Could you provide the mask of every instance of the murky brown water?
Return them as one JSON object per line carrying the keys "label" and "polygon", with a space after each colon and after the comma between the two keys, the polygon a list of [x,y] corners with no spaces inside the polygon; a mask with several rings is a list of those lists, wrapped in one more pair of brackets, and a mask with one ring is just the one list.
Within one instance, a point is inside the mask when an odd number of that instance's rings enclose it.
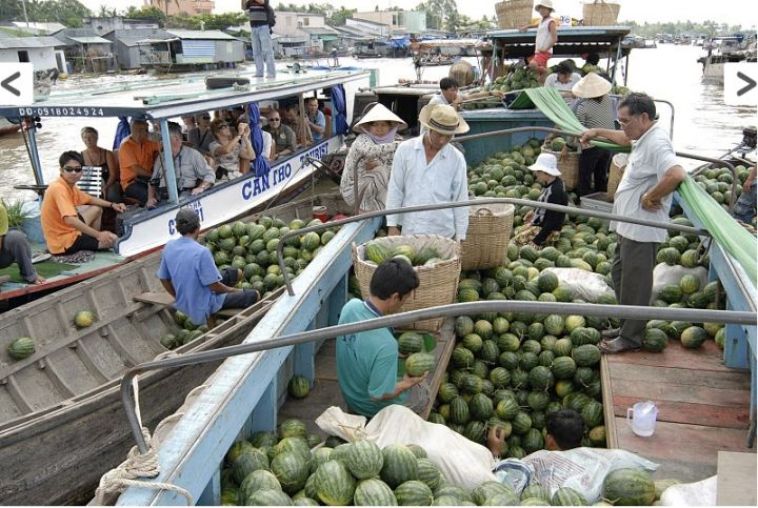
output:
{"label": "murky brown water", "polygon": [[[756,109],[724,106],[722,87],[701,84],[701,66],[696,60],[702,53],[701,47],[662,45],[655,49],[636,50],[631,53],[629,68],[629,87],[633,90],[647,92],[655,97],[671,101],[676,106],[674,144],[678,150],[713,156],[721,155],[740,141],[742,128],[755,122]],[[117,120],[110,118],[71,119],[53,118],[43,121],[43,127],[37,137],[46,178],[55,178],[58,170],[57,159],[61,152],[72,149],[79,150],[83,148],[79,135],[82,126],[91,125],[100,131],[101,146],[111,147]],[[0,139],[0,197],[7,199],[32,198],[33,194],[15,190],[13,185],[34,183],[23,140],[20,135]],[[341,64],[380,69],[380,85],[394,84],[400,78],[413,79],[415,75],[410,59],[355,60],[343,57]],[[91,78],[73,76],[57,85],[59,89],[68,90],[83,86],[104,85],[120,82],[157,79],[149,76],[107,76]],[[435,81],[448,74],[448,66],[425,67],[422,79]],[[667,128],[669,111],[661,107],[661,118]]]}

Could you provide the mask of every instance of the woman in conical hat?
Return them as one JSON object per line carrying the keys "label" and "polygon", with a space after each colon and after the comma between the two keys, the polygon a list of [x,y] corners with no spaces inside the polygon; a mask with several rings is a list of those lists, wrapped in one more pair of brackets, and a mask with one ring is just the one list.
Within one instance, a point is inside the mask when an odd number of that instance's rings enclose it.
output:
{"label": "woman in conical hat", "polygon": [[[352,128],[359,135],[350,147],[341,178],[340,191],[346,203],[353,207],[358,200],[360,212],[380,210],[385,208],[387,189],[394,153],[399,143],[396,139],[396,132],[407,127],[405,122],[381,104],[375,104]],[[357,172],[357,186],[355,178]]]}

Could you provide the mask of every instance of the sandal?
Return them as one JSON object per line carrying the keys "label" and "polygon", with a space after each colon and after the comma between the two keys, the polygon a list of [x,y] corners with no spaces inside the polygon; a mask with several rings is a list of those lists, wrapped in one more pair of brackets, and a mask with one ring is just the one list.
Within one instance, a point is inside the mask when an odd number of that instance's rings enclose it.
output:
{"label": "sandal", "polygon": [[599,343],[598,347],[603,354],[616,354],[625,352],[638,351],[640,350],[641,346],[626,340],[620,337],[608,340],[604,340]]}
{"label": "sandal", "polygon": [[611,328],[601,332],[601,337],[604,338],[611,338],[618,337],[620,332],[620,328]]}

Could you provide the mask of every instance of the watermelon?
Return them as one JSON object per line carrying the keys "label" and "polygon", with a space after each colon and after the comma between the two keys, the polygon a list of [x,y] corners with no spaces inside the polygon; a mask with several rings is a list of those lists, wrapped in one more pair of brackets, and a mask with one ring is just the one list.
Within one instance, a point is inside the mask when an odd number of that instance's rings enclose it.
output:
{"label": "watermelon", "polygon": [[412,480],[401,483],[396,489],[394,493],[399,506],[430,506],[434,499],[433,493],[429,486],[422,482],[417,480]]}
{"label": "watermelon", "polygon": [[667,284],[658,292],[658,297],[669,304],[679,302],[682,298],[682,292],[678,284]]}
{"label": "watermelon", "polygon": [[589,504],[585,498],[578,492],[572,488],[564,487],[560,487],[554,493],[551,500],[551,505],[556,506],[585,506]]}
{"label": "watermelon", "polygon": [[463,347],[464,347],[473,353],[477,353],[482,349],[483,341],[479,334],[471,333],[464,336],[461,343]]}
{"label": "watermelon", "polygon": [[553,360],[551,369],[554,377],[558,380],[567,380],[573,378],[577,370],[577,366],[573,358],[566,356],[561,356]]}
{"label": "watermelon", "polygon": [[558,315],[548,315],[543,321],[544,326],[545,330],[548,334],[556,336],[560,336],[563,332],[564,328],[564,320],[562,316]]}
{"label": "watermelon", "polygon": [[602,424],[598,426],[593,428],[589,431],[588,436],[592,444],[596,446],[605,446],[606,442],[606,433],[605,428]]}
{"label": "watermelon", "polygon": [[413,353],[405,361],[405,370],[406,374],[412,377],[416,377],[421,376],[435,369],[436,361],[434,355],[426,353]]}
{"label": "watermelon", "polygon": [[571,352],[571,356],[575,361],[577,366],[584,367],[590,367],[600,362],[601,353],[598,347],[592,344],[586,344],[577,347]]}
{"label": "watermelon", "polygon": [[441,383],[438,393],[439,400],[445,403],[448,403],[458,396],[459,394],[458,390],[455,384],[451,383]]}
{"label": "watermelon", "polygon": [[518,497],[513,490],[513,489],[496,481],[487,481],[475,488],[472,492],[473,501],[478,505],[482,506],[487,505],[495,505],[497,504],[487,503],[488,501],[496,496],[503,496],[503,505],[514,505],[518,503]]}
{"label": "watermelon", "polygon": [[236,482],[241,485],[249,474],[255,471],[269,468],[269,460],[266,454],[259,449],[250,447],[243,449],[239,454],[236,460],[233,464],[233,476]]}
{"label": "watermelon", "polygon": [[403,332],[398,338],[398,346],[400,354],[408,354],[421,352],[424,348],[424,339],[421,334],[414,332]]}
{"label": "watermelon", "polygon": [[291,418],[283,420],[279,427],[279,434],[280,438],[297,437],[307,437],[307,428],[304,421],[297,419]]}
{"label": "watermelon", "polygon": [[[306,459],[310,459],[310,448],[304,435],[307,435],[304,431],[302,436],[295,436],[285,437],[278,442],[273,448],[274,455],[290,451],[297,453]],[[294,428],[289,428],[284,432],[294,432]],[[301,433],[301,430],[296,431]]]}
{"label": "watermelon", "polygon": [[373,241],[366,244],[365,249],[365,253],[366,259],[376,264],[380,264],[387,259],[391,257],[390,251],[379,242]]}
{"label": "watermelon", "polygon": [[532,424],[532,420],[526,412],[519,411],[513,419],[511,423],[513,432],[520,435],[525,433],[531,428]]}
{"label": "watermelon", "polygon": [[262,489],[254,492],[247,498],[244,504],[248,506],[292,506],[292,501],[290,497],[280,490],[272,489]]}
{"label": "watermelon", "polygon": [[74,323],[77,328],[85,328],[91,326],[95,322],[96,318],[92,312],[87,310],[83,310],[76,313],[74,319]]}
{"label": "watermelon", "polygon": [[696,292],[700,289],[700,279],[690,274],[686,274],[681,278],[679,282],[679,286],[681,290],[684,295],[688,295],[692,294]]}
{"label": "watermelon", "polygon": [[593,428],[603,423],[603,407],[601,403],[594,400],[591,400],[582,408],[581,415],[587,429]]}
{"label": "watermelon", "polygon": [[225,458],[228,464],[233,465],[236,461],[243,451],[248,450],[254,448],[250,442],[243,440],[239,441],[235,441],[232,446],[228,450]]}
{"label": "watermelon", "polygon": [[[418,479],[417,459],[411,450],[404,445],[394,444],[386,447],[382,450],[384,460],[380,475],[381,479],[388,484],[391,488],[395,488],[404,482]],[[459,400],[465,404],[467,403],[460,398],[454,399],[453,403]],[[468,412],[468,406],[466,405],[466,411]]]}
{"label": "watermelon", "polygon": [[348,470],[341,462],[330,460],[319,466],[314,474],[315,478],[314,482],[316,491],[319,499],[327,505],[334,506],[342,506],[349,505],[353,499],[356,483]]}
{"label": "watermelon", "polygon": [[698,326],[690,326],[681,333],[680,340],[684,348],[695,349],[699,348],[708,337],[707,332],[702,328]]}
{"label": "watermelon", "polygon": [[324,446],[313,451],[312,454],[313,459],[311,462],[311,469],[314,473],[318,466],[329,460],[333,460],[332,455],[333,448]]}
{"label": "watermelon", "polygon": [[397,506],[397,500],[391,488],[384,482],[376,478],[360,481],[355,489],[354,498],[354,506]]}
{"label": "watermelon", "polygon": [[354,477],[360,480],[371,478],[379,475],[383,465],[383,457],[381,449],[373,442],[368,440],[361,440],[353,443],[346,457],[345,464]]}
{"label": "watermelon", "polygon": [[536,390],[541,390],[545,391],[554,385],[554,377],[552,371],[547,366],[538,365],[529,371],[529,384]]}
{"label": "watermelon", "polygon": [[557,276],[551,272],[542,272],[539,276],[537,282],[540,292],[551,292],[559,287],[559,280]]}
{"label": "watermelon", "polygon": [[470,317],[466,316],[461,316],[455,319],[455,328],[456,336],[460,338],[464,337],[469,334],[473,333],[474,329],[474,321]]}
{"label": "watermelon", "polygon": [[262,469],[260,469],[249,474],[240,485],[240,496],[245,499],[251,496],[255,492],[259,490],[266,489],[282,490],[281,486],[275,475],[269,471]]}
{"label": "watermelon", "polygon": [[435,490],[439,487],[443,480],[440,470],[427,458],[418,458],[417,463],[418,479],[427,485],[430,489]]}
{"label": "watermelon", "polygon": [[278,440],[277,434],[275,432],[259,431],[254,433],[251,437],[250,441],[253,446],[258,448],[267,447],[271,447],[277,444]]}
{"label": "watermelon", "polygon": [[306,397],[310,391],[310,380],[304,376],[300,376],[296,375],[291,378],[288,384],[288,391],[289,395],[297,399],[301,399]]}
{"label": "watermelon", "polygon": [[304,487],[310,472],[310,468],[308,462],[304,460],[302,456],[294,452],[285,452],[275,456],[271,463],[271,470],[279,481],[283,491],[291,495],[296,493]]}
{"label": "watermelon", "polygon": [[650,474],[642,469],[624,468],[614,470],[607,475],[603,483],[603,498],[618,506],[647,506],[652,505],[656,497],[656,490],[655,485]]}
{"label": "watermelon", "polygon": [[681,255],[678,249],[671,247],[666,247],[659,250],[656,257],[656,263],[665,263],[670,266],[673,266],[679,264]]}
{"label": "watermelon", "polygon": [[668,344],[668,337],[663,330],[656,328],[646,328],[642,343],[642,349],[653,352],[661,352]]}
{"label": "watermelon", "polygon": [[35,351],[35,345],[33,339],[26,337],[21,337],[16,339],[8,345],[7,350],[10,357],[15,360],[20,360],[30,357]]}
{"label": "watermelon", "polygon": [[548,505],[550,501],[550,492],[548,488],[543,486],[536,481],[532,481],[529,485],[522,490],[521,495],[522,500],[530,498],[534,498],[539,499],[543,501],[543,505]]}

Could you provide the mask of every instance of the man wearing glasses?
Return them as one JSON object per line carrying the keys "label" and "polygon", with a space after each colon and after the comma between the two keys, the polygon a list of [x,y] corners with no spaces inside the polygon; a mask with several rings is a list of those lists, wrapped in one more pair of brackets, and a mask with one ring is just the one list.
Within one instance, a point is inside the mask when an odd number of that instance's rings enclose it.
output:
{"label": "man wearing glasses", "polygon": [[[584,132],[581,138],[583,145],[596,138],[603,138],[618,144],[632,147],[625,171],[614,198],[613,214],[668,223],[672,194],[686,177],[686,171],[677,163],[675,151],[667,133],[656,123],[656,108],[652,98],[644,94],[632,93],[621,102],[618,109],[618,119],[623,131],[603,129],[590,129]],[[652,297],[653,273],[658,245],[666,240],[668,232],[664,229],[627,223],[612,223],[610,229],[615,230],[618,236],[618,244],[612,267],[612,275],[615,292],[620,305],[649,306]],[[624,320],[617,336],[603,341],[599,346],[604,353],[616,353],[639,349],[646,325],[645,320]]]}
{"label": "man wearing glasses", "polygon": [[275,144],[275,154],[272,160],[294,153],[296,150],[296,136],[294,131],[286,125],[282,125],[280,115],[277,110],[272,110],[268,116],[268,125],[266,129],[271,135]]}
{"label": "man wearing glasses", "polygon": [[69,255],[82,250],[94,251],[112,248],[117,237],[113,232],[99,230],[103,208],[110,208],[122,214],[127,208],[123,203],[113,203],[84,193],[75,185],[82,177],[83,159],[79,153],[74,151],[66,151],[59,157],[60,177],[51,183],[46,190],[41,207],[41,222],[48,250],[54,255]]}

